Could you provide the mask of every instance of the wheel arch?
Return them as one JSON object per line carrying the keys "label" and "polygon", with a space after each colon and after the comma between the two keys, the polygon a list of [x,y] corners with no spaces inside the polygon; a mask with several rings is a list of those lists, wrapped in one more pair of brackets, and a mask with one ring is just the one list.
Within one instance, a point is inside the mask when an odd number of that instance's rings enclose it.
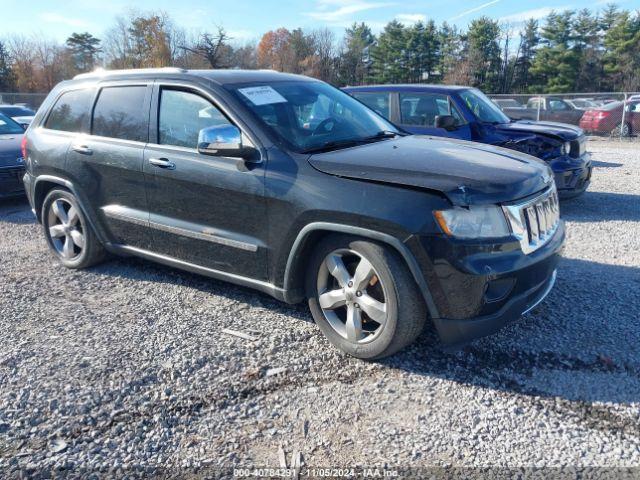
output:
{"label": "wheel arch", "polygon": [[48,175],[40,175],[35,180],[33,188],[33,204],[37,220],[42,223],[41,213],[43,204],[46,197],[51,190],[61,187],[73,194],[76,199],[84,217],[93,229],[99,240],[103,243],[108,243],[102,229],[98,228],[94,219],[89,213],[85,206],[83,198],[78,192],[72,182],[67,179],[60,177]]}
{"label": "wheel arch", "polygon": [[363,227],[325,222],[314,222],[307,225],[301,229],[292,245],[287,261],[284,276],[284,289],[290,298],[286,300],[295,303],[301,301],[304,296],[303,289],[299,286],[304,283],[304,276],[311,250],[321,239],[328,235],[337,234],[347,234],[361,237],[387,244],[399,254],[409,269],[421,292],[431,318],[439,318],[438,311],[425,279],[415,258],[406,245],[392,235]]}

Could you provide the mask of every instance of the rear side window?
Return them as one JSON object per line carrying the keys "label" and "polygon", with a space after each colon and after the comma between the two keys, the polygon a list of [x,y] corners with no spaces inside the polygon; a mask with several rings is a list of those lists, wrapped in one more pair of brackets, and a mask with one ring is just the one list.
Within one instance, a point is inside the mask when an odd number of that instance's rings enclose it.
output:
{"label": "rear side window", "polygon": [[386,118],[390,118],[389,98],[389,94],[385,92],[379,93],[354,93],[353,96],[373,110],[379,114]]}
{"label": "rear side window", "polygon": [[163,89],[161,95],[159,117],[159,144],[196,148],[200,130],[209,127],[228,124],[230,123],[224,115],[213,105],[207,100],[196,94],[179,90]]}
{"label": "rear side window", "polygon": [[146,142],[148,134],[148,110],[145,103],[147,86],[127,86],[125,87],[106,87],[101,90],[93,112],[92,133],[94,135],[141,142]]}
{"label": "rear side window", "polygon": [[90,89],[68,91],[62,94],[55,104],[46,121],[44,127],[48,129],[71,132],[85,132],[90,108],[90,103],[93,97],[94,91]]}

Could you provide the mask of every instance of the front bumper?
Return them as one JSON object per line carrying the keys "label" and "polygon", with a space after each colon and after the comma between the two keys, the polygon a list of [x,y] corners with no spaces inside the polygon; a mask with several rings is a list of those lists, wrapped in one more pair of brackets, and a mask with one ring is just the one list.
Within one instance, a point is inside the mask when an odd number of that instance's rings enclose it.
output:
{"label": "front bumper", "polygon": [[565,235],[564,223],[560,221],[557,229],[548,242],[532,253],[525,255],[517,243],[487,244],[470,244],[439,237],[419,237],[419,241],[426,254],[420,263],[427,278],[427,283],[437,311],[431,318],[443,343],[458,344],[491,334],[533,308],[544,299],[555,283],[555,274],[564,245]]}
{"label": "front bumper", "polygon": [[593,168],[590,154],[586,153],[578,158],[574,158],[566,156],[553,159],[549,163],[554,173],[554,177],[559,197],[562,198],[571,198],[582,194],[588,187],[590,183]]}

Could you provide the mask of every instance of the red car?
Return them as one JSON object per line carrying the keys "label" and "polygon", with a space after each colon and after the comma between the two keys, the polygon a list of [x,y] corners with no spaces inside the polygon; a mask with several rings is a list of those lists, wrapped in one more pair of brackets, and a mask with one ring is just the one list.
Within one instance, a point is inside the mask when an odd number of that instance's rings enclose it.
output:
{"label": "red car", "polygon": [[[579,126],[587,132],[594,133],[607,133],[607,134],[628,136],[640,132],[640,99],[636,100],[631,100],[624,103],[619,101],[607,104],[598,108],[586,111],[580,121]],[[623,121],[623,104],[624,106],[624,124]]]}

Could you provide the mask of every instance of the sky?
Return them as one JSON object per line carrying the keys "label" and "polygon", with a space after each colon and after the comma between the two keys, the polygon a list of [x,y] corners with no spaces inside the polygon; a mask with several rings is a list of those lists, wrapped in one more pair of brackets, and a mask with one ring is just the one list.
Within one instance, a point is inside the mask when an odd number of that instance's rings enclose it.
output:
{"label": "sky", "polygon": [[[609,0],[531,0],[292,0],[286,1],[264,0],[57,0],[0,0],[0,38],[13,33],[34,34],[63,41],[73,32],[88,31],[99,37],[112,25],[115,17],[127,12],[133,6],[140,11],[163,10],[181,27],[196,31],[212,30],[217,25],[223,26],[230,34],[236,44],[259,39],[264,32],[281,27],[311,29],[328,26],[340,36],[345,27],[355,22],[367,22],[377,34],[389,20],[396,19],[408,25],[418,20],[432,19],[439,23],[446,21],[464,28],[473,19],[484,15],[516,25],[529,17],[542,18],[553,10],[577,9],[586,7],[595,10],[603,8]],[[640,0],[616,0],[616,4],[625,9],[634,10],[640,9]]]}

